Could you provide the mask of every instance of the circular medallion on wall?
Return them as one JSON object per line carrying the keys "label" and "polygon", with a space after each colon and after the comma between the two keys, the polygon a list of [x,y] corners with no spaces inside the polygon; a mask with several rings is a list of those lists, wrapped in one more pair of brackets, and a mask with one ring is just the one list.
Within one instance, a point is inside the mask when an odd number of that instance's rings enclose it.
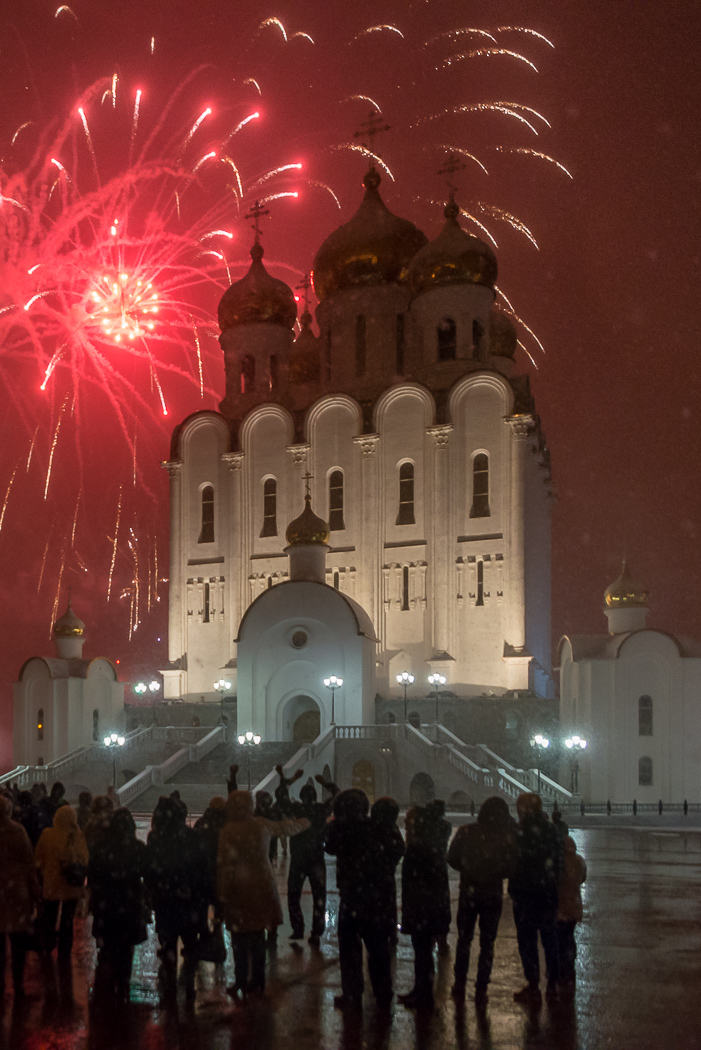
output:
{"label": "circular medallion on wall", "polygon": [[308,637],[307,632],[303,629],[298,627],[293,629],[289,638],[290,643],[293,648],[300,649],[304,648],[308,642]]}

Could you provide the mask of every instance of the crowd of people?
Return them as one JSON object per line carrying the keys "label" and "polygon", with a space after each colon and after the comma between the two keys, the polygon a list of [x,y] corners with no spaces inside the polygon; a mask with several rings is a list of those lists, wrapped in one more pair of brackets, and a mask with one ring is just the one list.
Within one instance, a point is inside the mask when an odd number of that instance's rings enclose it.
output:
{"label": "crowd of people", "polygon": [[[403,836],[398,825],[399,806],[392,798],[380,798],[371,806],[363,790],[340,788],[317,775],[323,799],[310,779],[301,789],[299,801],[291,799],[290,787],[304,772],[287,778],[279,765],[276,793],[239,791],[236,766],[230,767],[227,798],[216,796],[192,828],[177,790],[157,803],[146,843],[139,841],[133,816],[112,797],[81,793],[76,809],[66,802],[63,784],[35,785],[31,791],[10,790],[0,794],[0,998],[4,993],[8,938],[15,1000],[23,998],[26,954],[32,949],[47,959],[56,950],[59,967],[70,967],[76,911],[90,912],[98,952],[93,991],[94,1007],[112,1008],[128,1002],[134,949],[146,940],[153,920],[159,944],[159,989],[165,1005],[177,998],[179,948],[183,956],[179,980],[187,1000],[194,1001],[196,969],[202,960],[222,965],[227,955],[224,927],[231,935],[235,980],[227,993],[240,1005],[265,993],[266,952],[274,946],[283,915],[274,865],[279,841],[289,844],[287,899],[292,943],[305,937],[301,895],[306,880],[313,898],[309,945],[318,950],[326,923],[326,855],[335,857],[339,902],[337,935],[342,988],[333,1005],[342,1010],[360,1010],[364,990],[362,950],[365,946],[370,984],[379,1010],[388,1010],[394,998],[392,959],[399,929],[411,938],[414,956],[414,987],[397,997],[409,1009],[433,1011],[434,952],[447,953],[451,917],[449,866],[460,874],[452,995],[459,1006],[465,1002],[473,936],[479,921],[479,949],[474,988],[476,1006],[486,1005],[507,879],[526,985],[514,993],[515,1001],[538,1007],[542,1001],[538,938],[543,946],[547,997],[571,997],[575,988],[576,925],[582,918],[581,888],[587,867],[559,814],[547,818],[538,794],[525,793],[518,797],[515,822],[504,799],[492,797],[483,802],[476,821],[460,827],[453,837],[442,800],[409,809]],[[401,861],[401,921],[398,925],[397,869]]]}

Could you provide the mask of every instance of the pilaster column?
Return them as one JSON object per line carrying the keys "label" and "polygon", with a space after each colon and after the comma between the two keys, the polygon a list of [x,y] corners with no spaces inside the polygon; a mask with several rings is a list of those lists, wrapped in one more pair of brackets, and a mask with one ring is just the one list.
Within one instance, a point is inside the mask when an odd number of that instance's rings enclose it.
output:
{"label": "pilaster column", "polygon": [[168,659],[171,664],[178,663],[185,654],[185,630],[186,610],[183,603],[183,570],[182,559],[183,539],[182,535],[183,519],[182,492],[182,461],[167,461],[162,464],[169,474],[170,504],[170,558],[169,593]]}
{"label": "pilaster column", "polygon": [[449,597],[452,593],[449,551],[453,519],[449,480],[450,452],[449,442],[453,428],[452,424],[427,428],[433,440],[433,454],[429,459],[433,466],[432,485],[425,485],[425,508],[426,520],[431,522],[431,543],[432,551],[429,567],[429,579],[433,622],[432,639],[433,653],[448,652],[450,643],[449,638]]}
{"label": "pilaster column", "polygon": [[379,434],[366,434],[352,438],[360,453],[359,473],[360,477],[360,494],[357,524],[359,540],[356,558],[360,557],[360,572],[358,576],[358,601],[365,608],[373,623],[376,635],[384,647],[385,641],[385,621],[382,602],[380,568],[382,563],[383,537],[381,533],[381,502],[379,494],[379,462],[378,451],[380,439]]}
{"label": "pilaster column", "polygon": [[242,485],[244,452],[228,452],[222,454],[221,458],[228,471],[227,481],[228,511],[226,523],[228,552],[228,573],[224,584],[226,620],[228,624],[227,631],[226,654],[222,660],[222,666],[234,658],[236,651],[235,639],[238,633],[238,627],[247,603],[246,582],[247,573],[243,573],[242,558],[242,548],[246,518],[242,510]]}
{"label": "pilaster column", "polygon": [[525,648],[525,566],[526,458],[529,446],[528,439],[534,425],[534,418],[526,413],[506,418],[511,430],[510,450],[511,457],[510,527],[508,541],[508,563],[507,568],[508,592],[507,596],[508,610],[506,625],[507,634],[505,640],[516,652]]}

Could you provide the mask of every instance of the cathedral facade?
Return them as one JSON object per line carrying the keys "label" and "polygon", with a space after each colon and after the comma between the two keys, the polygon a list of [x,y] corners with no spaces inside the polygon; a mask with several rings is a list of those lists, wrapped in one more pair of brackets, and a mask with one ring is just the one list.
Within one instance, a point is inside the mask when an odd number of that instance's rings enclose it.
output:
{"label": "cathedral facade", "polygon": [[[225,292],[218,309],[227,388],[218,412],[200,411],[184,420],[173,434],[170,461],[171,547],[168,666],[163,670],[166,698],[215,701],[214,683],[224,676],[236,695],[241,658],[239,630],[248,608],[263,592],[290,580],[284,529],[300,513],[307,485],[314,509],[329,525],[324,581],[363,610],[375,660],[365,661],[360,696],[400,696],[396,675],[406,669],[428,693],[427,675],[439,671],[456,697],[527,690],[550,696],[550,462],[527,380],[516,366],[517,335],[509,316],[495,308],[496,258],[488,245],[460,228],[458,206],[450,199],[442,229],[432,242],[413,224],[390,213],[379,194],[379,174],[372,168],[364,178],[365,194],[356,215],[326,238],[313,264],[318,335],[306,308],[295,337],[297,309],[292,289],[267,273],[257,235],[249,272]],[[330,654],[323,672],[348,679],[347,668],[334,665]]]}

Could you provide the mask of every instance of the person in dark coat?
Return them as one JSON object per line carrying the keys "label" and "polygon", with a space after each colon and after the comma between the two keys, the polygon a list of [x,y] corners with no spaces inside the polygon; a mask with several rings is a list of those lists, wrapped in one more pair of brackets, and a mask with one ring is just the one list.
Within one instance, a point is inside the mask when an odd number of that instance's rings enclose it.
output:
{"label": "person in dark coat", "polygon": [[290,778],[284,778],[282,767],[278,765],[276,769],[281,781],[275,793],[277,804],[284,817],[305,818],[311,823],[309,829],[290,839],[290,863],[287,888],[289,917],[292,928],[290,940],[301,940],[304,936],[304,919],[301,906],[301,896],[304,883],[308,879],[313,901],[313,912],[309,943],[313,947],[318,947],[325,928],[326,896],[326,867],[324,849],[324,831],[333,806],[333,799],[338,793],[339,789],[333,782],[328,782],[319,774],[314,778],[324,789],[331,793],[331,798],[319,803],[316,788],[308,783],[300,789],[300,802],[291,801],[289,793]]}
{"label": "person in dark coat", "polygon": [[482,804],[476,823],[465,825],[458,830],[450,845],[448,856],[448,864],[460,873],[460,888],[457,920],[458,940],[455,954],[453,996],[459,1002],[464,1000],[470,957],[470,949],[478,917],[480,929],[480,948],[475,989],[475,1001],[486,1004],[494,954],[494,946],[503,904],[503,880],[511,875],[514,869],[516,850],[516,829],[506,802],[500,797],[491,797]]}
{"label": "person in dark coat", "polygon": [[516,1001],[538,1006],[541,1002],[538,938],[539,933],[545,956],[548,996],[556,997],[559,972],[558,945],[556,927],[558,900],[558,887],[563,870],[564,852],[563,838],[543,813],[541,797],[534,793],[522,793],[517,800],[519,823],[517,830],[517,849],[514,871],[509,881],[509,892],[512,897],[518,945],[527,985],[513,994]]}
{"label": "person in dark coat", "polygon": [[196,840],[198,855],[199,884],[197,889],[198,905],[198,938],[209,938],[209,909],[213,906],[214,912],[215,933],[221,922],[218,912],[217,889],[217,859],[220,833],[226,822],[226,800],[220,796],[213,796],[204,814],[195,823],[193,829]]}
{"label": "person in dark coat", "polygon": [[98,947],[98,958],[94,983],[95,1001],[104,1005],[121,1004],[129,1001],[129,989],[134,947],[147,938],[145,890],[144,881],[147,862],[147,847],[136,838],[136,827],[130,811],[124,807],[115,811],[107,831],[92,850],[88,867],[88,879],[93,917],[92,932]]}
{"label": "person in dark coat", "polygon": [[27,833],[33,849],[35,847],[42,829],[39,820],[38,805],[35,801],[30,791],[25,790],[19,792],[15,803],[15,807],[13,819],[22,825]]}
{"label": "person in dark coat", "polygon": [[90,817],[93,797],[90,791],[83,791],[79,793],[76,814],[79,828],[85,833],[85,827]]}
{"label": "person in dark coat", "polygon": [[13,806],[9,798],[0,795],[0,1008],[5,989],[6,949],[7,935],[10,941],[15,1002],[24,996],[23,979],[26,955],[26,934],[31,929],[33,914],[41,896],[31,843],[25,829],[11,818]]}
{"label": "person in dark coat", "polygon": [[362,950],[363,942],[367,950],[370,981],[378,1006],[383,1009],[389,1008],[392,998],[391,955],[386,923],[379,922],[374,903],[378,892],[377,876],[381,868],[383,853],[391,848],[393,837],[383,829],[372,825],[368,815],[369,803],[366,794],[358,789],[348,789],[337,794],[334,799],[333,818],[327,825],[324,840],[326,853],[336,856],[336,880],[340,898],[338,922],[338,938],[341,974],[342,994],[334,999],[334,1005],[341,1009],[359,1009],[364,988]]}
{"label": "person in dark coat", "polygon": [[406,821],[406,850],[402,871],[402,932],[411,936],[414,953],[415,982],[411,991],[399,996],[400,1001],[409,1008],[433,1009],[433,995],[432,982],[434,970],[432,949],[434,940],[448,935],[451,920],[450,897],[447,864],[447,848],[452,829],[450,824],[444,817],[445,806],[441,800],[436,800],[423,807],[417,806],[408,811]]}
{"label": "person in dark coat", "polygon": [[92,799],[90,814],[84,828],[84,834],[90,853],[96,846],[106,833],[114,811],[114,805],[111,799],[105,795],[99,795]]}
{"label": "person in dark coat", "polygon": [[399,804],[392,797],[381,797],[376,800],[371,809],[370,817],[374,833],[379,837],[379,860],[373,885],[376,891],[373,904],[378,921],[385,925],[390,946],[395,947],[398,942],[396,875],[396,869],[405,852],[405,844],[397,823],[399,812]]}
{"label": "person in dark coat", "polygon": [[147,840],[147,856],[146,883],[155,915],[156,930],[160,945],[164,996],[167,1000],[175,995],[176,983],[178,941],[182,940],[184,957],[183,976],[187,998],[194,999],[194,978],[197,965],[196,948],[199,914],[199,905],[196,892],[199,880],[197,868],[197,845],[193,830],[187,827],[185,814],[181,805],[173,799],[162,796],[153,813],[151,830]]}

